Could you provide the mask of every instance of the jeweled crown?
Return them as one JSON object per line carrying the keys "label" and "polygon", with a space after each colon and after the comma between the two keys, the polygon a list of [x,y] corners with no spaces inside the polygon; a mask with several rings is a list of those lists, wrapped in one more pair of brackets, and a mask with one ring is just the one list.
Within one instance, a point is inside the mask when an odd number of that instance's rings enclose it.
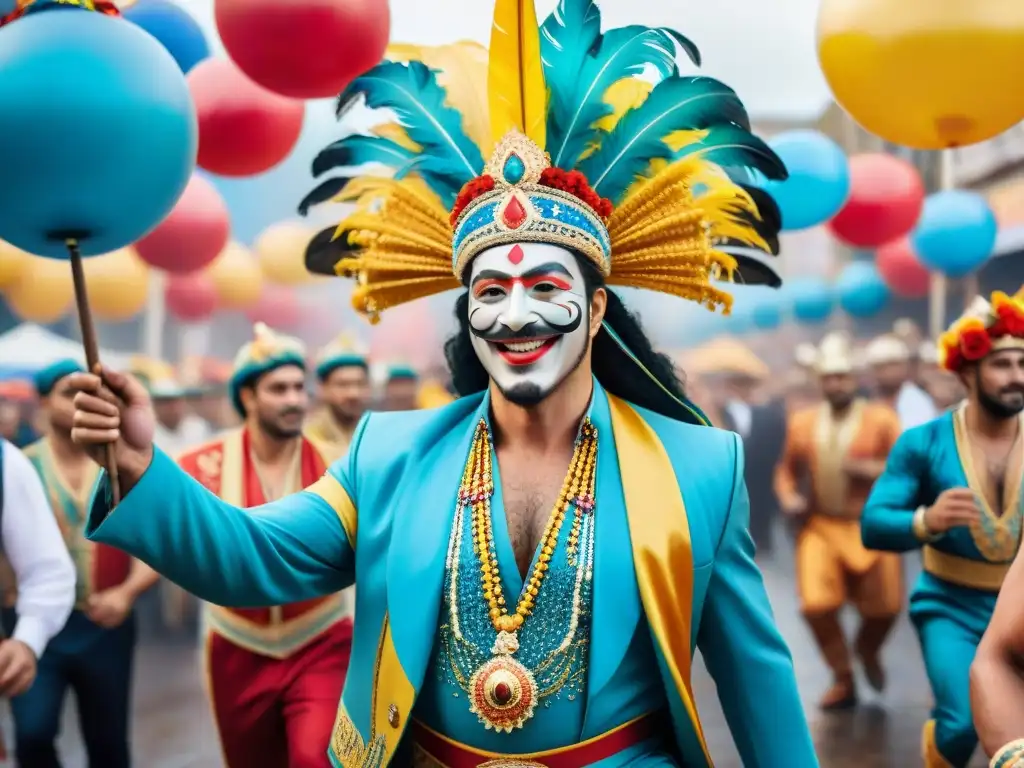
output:
{"label": "jeweled crown", "polygon": [[494,246],[519,242],[544,242],[572,250],[588,258],[606,277],[611,271],[611,243],[605,219],[610,212],[610,204],[598,197],[578,172],[566,173],[552,168],[549,156],[525,135],[513,129],[497,145],[482,175],[466,184],[453,209],[453,271],[458,280],[464,280],[465,269],[474,256]]}

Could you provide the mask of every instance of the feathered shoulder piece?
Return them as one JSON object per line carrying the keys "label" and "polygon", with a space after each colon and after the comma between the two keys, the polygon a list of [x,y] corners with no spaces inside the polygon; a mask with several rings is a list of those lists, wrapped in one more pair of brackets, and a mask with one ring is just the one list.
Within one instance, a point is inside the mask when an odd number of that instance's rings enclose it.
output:
{"label": "feathered shoulder piece", "polygon": [[940,366],[950,371],[959,371],[965,364],[978,361],[995,351],[1006,349],[1024,349],[1024,288],[1012,297],[1000,291],[993,292],[990,301],[978,296],[965,312],[939,339],[938,354]]}
{"label": "feathered shoulder piece", "polygon": [[602,32],[599,8],[590,0],[564,0],[539,27],[532,0],[497,0],[489,53],[471,42],[431,48],[393,47],[388,60],[354,81],[338,100],[339,117],[359,99],[371,108],[388,108],[397,118],[365,135],[348,135],[323,150],[314,162],[314,175],[371,164],[389,167],[391,177],[345,173],[322,182],[301,204],[300,211],[327,200],[355,203],[356,209],[329,235],[314,240],[306,254],[310,270],[353,277],[359,282],[352,301],[371,321],[386,308],[461,285],[474,255],[501,243],[537,241],[566,247],[590,260],[611,284],[658,290],[728,311],[731,299],[714,281],[738,277],[748,282],[779,282],[758,258],[749,276],[743,271],[748,252],[772,256],[778,251],[779,214],[769,197],[742,183],[755,177],[786,178],[785,166],[766,144],[751,133],[748,116],[736,93],[718,81],[680,72],[680,54],[698,66],[699,52],[689,40],[670,29],[632,26]]}

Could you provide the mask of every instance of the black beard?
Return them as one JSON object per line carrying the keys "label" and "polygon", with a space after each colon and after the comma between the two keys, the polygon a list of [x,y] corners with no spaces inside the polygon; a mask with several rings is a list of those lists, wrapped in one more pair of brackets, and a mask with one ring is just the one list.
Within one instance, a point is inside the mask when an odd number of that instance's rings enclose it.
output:
{"label": "black beard", "polygon": [[1005,420],[1017,417],[1024,408],[1024,400],[1022,400],[1020,405],[1009,405],[1001,401],[998,397],[994,397],[979,388],[978,393],[978,403],[990,416],[998,420]]}
{"label": "black beard", "polygon": [[510,402],[520,407],[529,408],[536,406],[548,396],[559,388],[571,374],[577,370],[586,355],[588,345],[585,345],[571,367],[562,378],[556,382],[550,390],[544,391],[538,385],[531,382],[524,382],[507,389],[499,387],[501,394]]}
{"label": "black beard", "polygon": [[289,428],[283,428],[278,424],[271,420],[260,417],[258,419],[259,428],[272,439],[282,441],[299,437],[302,433],[302,427],[293,429]]}

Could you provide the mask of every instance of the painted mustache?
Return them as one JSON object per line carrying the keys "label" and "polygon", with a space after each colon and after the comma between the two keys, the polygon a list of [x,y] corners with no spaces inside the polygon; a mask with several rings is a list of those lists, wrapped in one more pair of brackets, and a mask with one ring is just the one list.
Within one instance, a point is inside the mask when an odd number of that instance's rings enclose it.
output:
{"label": "painted mustache", "polygon": [[541,338],[572,333],[580,327],[583,317],[583,313],[577,302],[565,302],[575,309],[572,320],[565,324],[561,324],[544,320],[535,321],[515,331],[497,321],[485,330],[478,330],[473,322],[473,317],[480,308],[476,308],[470,312],[470,328],[473,334],[486,341],[493,343],[502,343]]}

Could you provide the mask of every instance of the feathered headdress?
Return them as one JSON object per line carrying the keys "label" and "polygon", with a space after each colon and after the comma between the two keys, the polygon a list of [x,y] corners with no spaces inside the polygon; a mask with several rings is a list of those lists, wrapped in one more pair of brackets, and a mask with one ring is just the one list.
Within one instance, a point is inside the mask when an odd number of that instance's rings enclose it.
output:
{"label": "feathered headdress", "polygon": [[379,126],[369,135],[350,135],[330,145],[314,160],[314,175],[375,162],[393,168],[393,178],[349,174],[325,180],[302,202],[301,211],[326,200],[355,203],[357,209],[331,233],[320,233],[306,252],[310,271],[356,278],[353,305],[373,322],[387,308],[463,285],[467,265],[477,253],[500,243],[538,241],[566,247],[588,259],[610,284],[657,290],[728,311],[732,298],[714,284],[718,277],[779,285],[779,279],[760,256],[777,254],[780,215],[769,196],[740,182],[787,176],[782,162],[766,144],[751,133],[748,116],[734,91],[714,79],[680,73],[678,51],[699,65],[699,52],[688,39],[669,29],[632,26],[601,32],[600,12],[592,0],[564,0],[540,27],[531,0],[497,0],[489,54],[470,42],[430,49],[404,45],[391,49],[391,58],[355,80],[338,99],[339,117],[361,97],[369,108],[390,108],[398,121]]}
{"label": "feathered headdress", "polygon": [[938,346],[939,365],[944,369],[955,372],[960,370],[965,364],[978,361],[995,351],[1006,349],[1024,349],[1024,287],[1012,297],[1000,291],[993,292],[990,302],[978,296],[967,310],[940,338]]}

